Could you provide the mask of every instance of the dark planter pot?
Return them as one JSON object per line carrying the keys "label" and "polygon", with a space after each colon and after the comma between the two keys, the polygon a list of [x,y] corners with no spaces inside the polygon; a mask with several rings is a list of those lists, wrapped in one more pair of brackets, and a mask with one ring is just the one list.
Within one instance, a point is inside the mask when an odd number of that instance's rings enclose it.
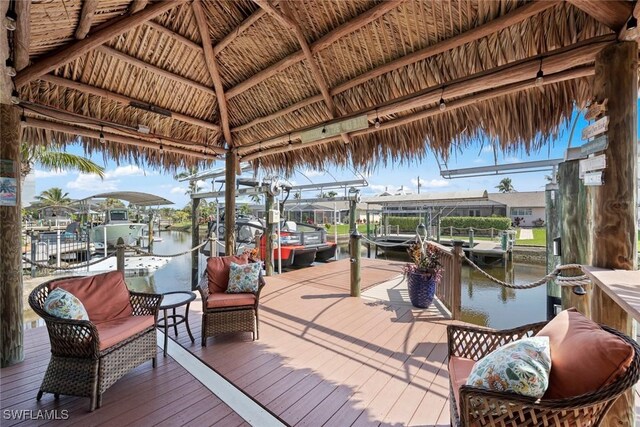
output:
{"label": "dark planter pot", "polygon": [[407,274],[408,284],[408,291],[410,300],[413,306],[420,308],[428,308],[433,301],[435,294],[437,283],[435,276],[431,274],[422,272],[410,272]]}

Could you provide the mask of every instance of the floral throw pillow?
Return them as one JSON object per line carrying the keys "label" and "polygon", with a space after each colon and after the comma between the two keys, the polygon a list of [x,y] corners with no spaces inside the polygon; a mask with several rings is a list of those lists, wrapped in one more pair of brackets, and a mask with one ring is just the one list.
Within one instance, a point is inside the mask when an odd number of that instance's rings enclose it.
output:
{"label": "floral throw pillow", "polygon": [[49,293],[44,303],[44,310],[49,314],[55,317],[67,319],[82,320],[89,320],[87,312],[81,301],[71,293],[61,288],[57,288]]}
{"label": "floral throw pillow", "polygon": [[475,363],[466,384],[474,387],[497,391],[506,391],[537,398],[542,398],[549,385],[549,378],[551,367],[550,346],[548,337],[533,337],[522,339],[502,346]]}
{"label": "floral throw pillow", "polygon": [[255,293],[258,288],[258,280],[261,269],[261,263],[251,263],[240,265],[232,262],[230,265],[229,280],[226,293]]}

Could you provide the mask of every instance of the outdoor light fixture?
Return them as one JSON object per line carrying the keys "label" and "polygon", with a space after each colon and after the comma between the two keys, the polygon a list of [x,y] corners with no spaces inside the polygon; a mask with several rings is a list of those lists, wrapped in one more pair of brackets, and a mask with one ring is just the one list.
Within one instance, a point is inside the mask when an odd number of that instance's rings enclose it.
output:
{"label": "outdoor light fixture", "polygon": [[159,150],[162,151],[163,151],[163,146],[161,143],[159,146]]}
{"label": "outdoor light fixture", "polygon": [[637,17],[636,19],[634,15],[632,15],[627,22],[627,27],[626,25],[627,30],[632,30],[637,28]]}
{"label": "outdoor light fixture", "polygon": [[149,134],[150,132],[150,128],[147,126],[139,124],[137,127],[138,132],[145,134]]}
{"label": "outdoor light fixture", "polygon": [[323,127],[321,132],[322,134],[326,134],[326,127]]}
{"label": "outdoor light fixture", "polygon": [[101,126],[101,130],[99,134],[99,141],[101,144],[105,144],[106,141],[105,138],[103,131],[103,129]]}
{"label": "outdoor light fixture", "polygon": [[18,91],[14,89],[11,93],[11,97],[10,99],[12,103],[16,105],[20,104],[20,100]]}
{"label": "outdoor light fixture", "polygon": [[7,75],[11,77],[15,77],[17,73],[16,69],[15,69],[13,61],[9,58],[8,58],[5,63],[6,67],[6,71]]}
{"label": "outdoor light fixture", "polygon": [[377,129],[379,129],[381,125],[381,123],[379,119],[377,109],[376,110],[376,118],[374,122],[374,127]]}
{"label": "outdoor light fixture", "polygon": [[446,108],[446,104],[443,97],[444,93],[444,86],[442,89],[441,97],[439,101],[439,109],[440,111],[444,111]]}
{"label": "outdoor light fixture", "polygon": [[11,31],[15,31],[16,29],[16,25],[17,15],[15,11],[14,10],[10,10],[6,13],[4,21],[4,26],[7,30]]}
{"label": "outdoor light fixture", "polygon": [[535,85],[540,86],[543,84],[544,77],[544,73],[542,69],[542,58],[540,61],[540,66],[538,71],[536,75]]}

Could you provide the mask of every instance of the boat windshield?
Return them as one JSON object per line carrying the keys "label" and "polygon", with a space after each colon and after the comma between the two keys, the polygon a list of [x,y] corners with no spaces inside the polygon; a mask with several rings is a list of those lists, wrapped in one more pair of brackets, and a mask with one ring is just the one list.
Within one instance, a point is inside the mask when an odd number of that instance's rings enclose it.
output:
{"label": "boat windshield", "polygon": [[113,221],[125,221],[128,219],[127,216],[127,212],[125,211],[111,211],[110,214],[110,220]]}

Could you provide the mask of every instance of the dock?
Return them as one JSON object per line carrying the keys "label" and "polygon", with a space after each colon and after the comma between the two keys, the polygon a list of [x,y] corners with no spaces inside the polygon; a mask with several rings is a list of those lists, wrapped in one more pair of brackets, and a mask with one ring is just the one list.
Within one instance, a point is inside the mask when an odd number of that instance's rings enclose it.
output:
{"label": "dock", "polygon": [[[273,425],[396,425],[449,426],[446,326],[451,320],[436,310],[422,310],[389,301],[349,297],[349,260],[341,260],[268,278],[260,300],[260,340],[251,342],[251,334],[234,334],[209,340],[206,348],[200,346],[201,303],[197,301],[191,304],[190,323],[196,341],[192,344],[182,326],[177,339],[170,333],[169,357],[163,358],[159,348],[157,369],[147,362],[123,377],[103,395],[103,407],[92,413],[88,412],[88,399],[45,394],[39,403],[35,398],[50,356],[46,328],[41,326],[25,332],[25,362],[0,370],[2,410],[68,410],[69,425],[223,425],[227,426],[248,425],[240,414],[247,409],[238,406],[218,388],[212,392],[203,385],[207,376],[215,374],[214,370],[236,389],[249,396],[252,402],[272,417]],[[401,275],[402,262],[362,259],[362,289],[366,292]],[[206,369],[193,376],[188,370],[191,364],[180,361],[185,349],[196,363],[205,362]],[[18,424],[18,420],[3,420],[5,427]],[[47,420],[32,420],[29,425],[45,425]]]}

